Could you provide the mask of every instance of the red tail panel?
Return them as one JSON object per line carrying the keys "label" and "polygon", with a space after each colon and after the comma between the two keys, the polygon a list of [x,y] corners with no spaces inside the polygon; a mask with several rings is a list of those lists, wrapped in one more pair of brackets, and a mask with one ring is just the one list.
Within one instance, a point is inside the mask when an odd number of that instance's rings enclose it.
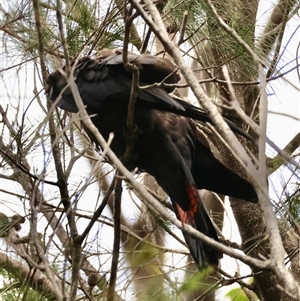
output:
{"label": "red tail panel", "polygon": [[[212,238],[218,242],[218,238],[216,232],[212,224],[211,220],[202,203],[202,201],[195,185],[191,185],[187,184],[186,189],[188,200],[188,205],[186,210],[183,210],[181,206],[177,202],[173,202],[175,211],[178,218],[181,222],[190,225],[202,233]],[[222,254],[220,254],[215,250],[197,239],[185,233],[183,233],[187,244],[193,258],[197,264],[201,268],[207,266],[207,264],[218,265],[218,258],[222,258]]]}
{"label": "red tail panel", "polygon": [[201,202],[197,189],[193,186],[189,185],[187,185],[187,191],[189,202],[189,209],[185,211],[176,203],[176,209],[175,209],[179,220],[184,223],[188,224],[194,227],[196,226],[196,215],[199,207],[198,202]]}

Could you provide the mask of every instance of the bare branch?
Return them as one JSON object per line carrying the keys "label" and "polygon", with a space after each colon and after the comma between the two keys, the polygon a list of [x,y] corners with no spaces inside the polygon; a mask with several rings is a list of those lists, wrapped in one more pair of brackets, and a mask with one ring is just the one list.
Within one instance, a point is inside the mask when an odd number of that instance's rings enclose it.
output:
{"label": "bare branch", "polygon": [[[13,274],[15,278],[19,280],[22,284],[27,277],[30,273],[30,268],[18,260],[8,256],[0,251],[0,266],[4,268],[8,271]],[[39,271],[37,271],[34,276],[30,280],[29,285],[34,289],[38,290],[42,294],[46,295],[49,299],[54,301],[57,300],[57,291],[53,287],[50,281],[46,278],[44,274]]]}
{"label": "bare branch", "polygon": [[[107,300],[109,301],[113,301],[114,299],[115,290],[118,268],[120,248],[121,230],[120,231],[121,223],[120,217],[121,215],[121,210],[122,188],[122,181],[119,177],[118,179],[117,177],[115,189],[114,206],[114,238],[111,268],[110,275],[110,280],[108,289],[107,294]],[[118,177],[118,173],[116,176]]]}
{"label": "bare branch", "polygon": [[297,1],[295,0],[278,0],[278,1],[273,10],[272,14],[271,14],[266,26],[265,25],[264,30],[258,39],[256,47],[267,57],[270,52],[273,48],[273,46],[278,36],[283,29],[288,18],[290,12]]}
{"label": "bare branch", "polygon": [[300,146],[300,131],[297,135],[292,138],[282,150],[282,151],[285,155],[283,156],[280,154],[269,160],[268,165],[269,169],[268,171],[268,175],[270,175],[273,173],[284,164],[288,161],[285,160],[286,156],[291,156],[294,151]]}

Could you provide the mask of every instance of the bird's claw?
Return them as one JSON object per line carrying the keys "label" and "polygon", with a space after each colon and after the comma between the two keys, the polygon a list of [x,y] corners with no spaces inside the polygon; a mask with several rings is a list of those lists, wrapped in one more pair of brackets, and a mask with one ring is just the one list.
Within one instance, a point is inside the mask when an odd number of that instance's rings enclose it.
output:
{"label": "bird's claw", "polygon": [[130,143],[135,141],[139,135],[138,126],[134,123],[132,127],[130,127],[124,126],[123,131],[123,135],[127,143]]}

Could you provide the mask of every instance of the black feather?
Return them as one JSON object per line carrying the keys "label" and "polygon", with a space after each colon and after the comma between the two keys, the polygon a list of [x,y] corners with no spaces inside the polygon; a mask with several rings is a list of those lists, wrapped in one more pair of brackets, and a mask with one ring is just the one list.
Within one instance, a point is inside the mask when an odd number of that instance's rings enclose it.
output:
{"label": "black feather", "polygon": [[[145,171],[154,176],[159,184],[171,198],[177,217],[217,241],[217,235],[196,188],[203,188],[252,202],[258,202],[257,195],[251,184],[230,170],[214,157],[203,134],[199,130],[196,123],[193,119],[204,122],[211,122],[210,118],[206,115],[204,111],[178,98],[168,94],[169,89],[154,87],[139,90],[135,110],[135,122],[138,128],[138,134],[135,140],[131,156],[127,163],[127,168],[132,169],[138,167],[140,171]],[[115,134],[111,146],[112,150],[120,157],[124,154],[126,147],[126,141],[123,134],[127,116],[127,109],[132,83],[131,74],[124,68],[121,52],[106,50],[97,58],[85,57],[79,60],[74,72],[77,86],[88,113],[92,115],[92,120],[106,140],[111,132]],[[138,55],[130,53],[128,59],[132,63],[136,63],[140,70],[140,76],[141,84],[151,84],[162,81],[169,74],[168,81],[172,84],[177,83],[179,76],[174,65],[168,60],[147,55]],[[70,112],[78,112],[71,90],[66,87],[66,80],[62,71],[58,69],[48,77],[46,92],[52,101],[58,100],[58,106]],[[210,247],[184,233],[185,238],[194,259],[201,269],[208,263],[216,265],[221,255]],[[250,139],[251,137],[229,121],[225,120],[232,130]]]}

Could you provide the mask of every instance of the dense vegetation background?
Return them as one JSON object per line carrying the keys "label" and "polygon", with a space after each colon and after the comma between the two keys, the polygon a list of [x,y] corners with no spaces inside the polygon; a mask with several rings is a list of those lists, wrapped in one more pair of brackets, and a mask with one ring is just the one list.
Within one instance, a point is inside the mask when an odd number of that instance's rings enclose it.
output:
{"label": "dense vegetation background", "polygon": [[[0,300],[224,300],[224,294],[220,289],[228,287],[228,300],[299,300],[299,153],[300,134],[299,119],[299,2],[295,0],[261,1],[220,0],[167,1],[133,0],[59,1],[7,1],[0,2],[0,25],[1,49],[0,72],[1,79],[0,126],[0,238]],[[231,199],[230,204],[233,214],[229,223],[234,229],[236,221],[241,240],[228,229],[228,218],[221,238],[225,255],[220,271],[198,272],[185,247],[177,224],[168,208],[168,201],[164,193],[150,176],[135,176],[125,171],[115,162],[109,165],[81,130],[78,116],[71,116],[47,103],[43,88],[48,74],[78,56],[93,54],[104,48],[118,48],[170,57],[177,65],[183,78],[177,93],[194,103],[202,106],[215,122],[216,128],[201,125],[223,162],[252,182],[258,192],[260,204],[249,204]],[[230,214],[229,206],[224,207],[219,197],[204,191],[207,206],[219,228],[223,228],[223,216]],[[257,141],[256,145],[226,131],[219,112],[250,133]],[[281,108],[294,107],[293,116],[287,116],[287,111],[270,112],[276,103],[281,103]],[[116,170],[121,171],[125,179],[122,192]]]}

